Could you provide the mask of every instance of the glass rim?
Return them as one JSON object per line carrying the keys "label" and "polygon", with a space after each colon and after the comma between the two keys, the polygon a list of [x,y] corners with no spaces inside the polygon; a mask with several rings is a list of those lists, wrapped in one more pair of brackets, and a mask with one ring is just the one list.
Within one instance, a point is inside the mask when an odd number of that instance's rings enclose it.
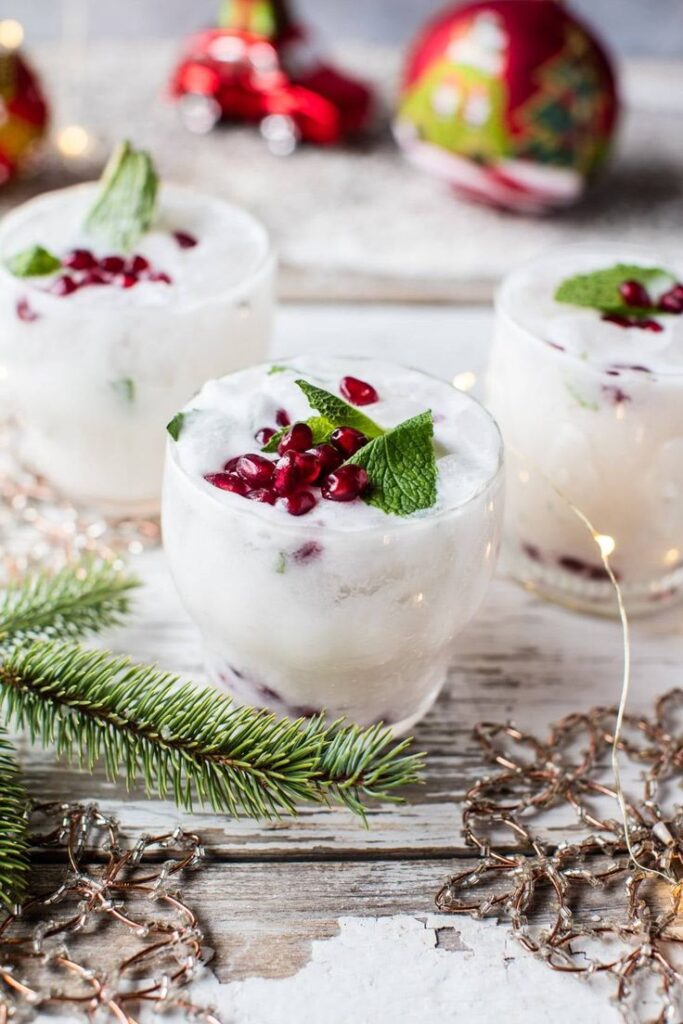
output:
{"label": "glass rim", "polygon": [[[553,351],[557,357],[572,361],[597,374],[607,375],[606,369],[570,351],[561,351],[513,313],[510,307],[509,297],[518,279],[535,267],[551,265],[564,256],[569,256],[574,253],[610,257],[620,263],[633,257],[645,266],[666,265],[669,254],[660,252],[651,256],[651,250],[637,243],[629,243],[624,246],[606,240],[593,243],[579,242],[553,246],[522,262],[506,273],[495,290],[493,303],[496,316],[505,317],[512,325],[535,343]],[[626,367],[620,367],[620,373],[625,376],[656,382],[659,378],[666,379],[683,377],[683,369],[660,370],[644,372]],[[676,268],[676,261],[671,253],[670,264]]]}
{"label": "glass rim", "polygon": [[[325,525],[324,530],[332,530],[335,534],[350,537],[372,533],[385,533],[390,529],[405,530],[411,528],[423,528],[448,516],[453,516],[465,509],[488,492],[503,478],[505,465],[505,447],[500,427],[490,410],[475,397],[450,385],[448,381],[426,371],[408,365],[387,360],[378,360],[371,356],[357,356],[348,357],[360,362],[386,362],[412,371],[451,387],[469,403],[481,411],[492,428],[497,441],[495,467],[482,483],[465,501],[430,514],[430,509],[424,510],[424,514],[405,517],[387,514],[387,524],[375,523],[352,530],[335,529]],[[179,474],[196,492],[200,501],[206,501],[226,514],[246,515],[271,526],[270,518],[258,512],[251,503],[236,495],[242,501],[242,505],[229,505],[214,492],[218,490],[187,471],[178,458],[176,444],[171,438],[167,436],[164,466],[164,481],[168,466],[172,465]],[[286,516],[271,523],[279,529],[296,534],[311,532],[312,528],[306,516],[299,517]],[[305,354],[293,355],[277,357],[278,361],[305,359]],[[250,368],[267,367],[271,363],[259,363]],[[163,486],[161,510],[163,516],[165,501]],[[224,377],[229,377],[242,371],[236,370]]]}
{"label": "glass rim", "polygon": [[[160,193],[174,193],[208,201],[213,204],[218,204],[240,215],[258,235],[260,252],[254,266],[233,285],[181,304],[174,302],[149,302],[122,305],[114,310],[118,316],[123,310],[140,311],[150,309],[167,311],[172,305],[184,310],[211,304],[215,302],[237,298],[255,282],[271,270],[276,260],[275,250],[271,235],[264,223],[247,209],[222,197],[188,185],[162,181],[159,187]],[[63,298],[39,287],[35,279],[17,278],[10,272],[2,255],[2,249],[8,234],[32,208],[48,203],[55,197],[65,193],[83,192],[95,189],[99,181],[87,181],[40,193],[14,207],[3,216],[0,222],[0,283],[10,283],[15,287],[24,287],[28,293],[40,292],[41,301],[63,303]],[[105,308],[95,300],[68,307],[71,312],[99,310]]]}

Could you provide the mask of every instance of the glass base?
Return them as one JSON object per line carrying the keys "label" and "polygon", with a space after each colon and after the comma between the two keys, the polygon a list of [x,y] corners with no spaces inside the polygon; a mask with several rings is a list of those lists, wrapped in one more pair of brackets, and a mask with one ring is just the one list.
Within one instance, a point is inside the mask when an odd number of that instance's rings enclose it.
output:
{"label": "glass base", "polygon": [[254,682],[228,664],[225,658],[205,649],[204,662],[209,681],[218,689],[225,692],[239,704],[269,711],[279,717],[292,719],[311,718],[322,712],[329,722],[344,718],[349,724],[356,724],[365,729],[382,721],[396,737],[404,735],[427,714],[435,702],[445,682],[446,672],[440,671],[436,681],[432,680],[419,702],[411,707],[410,713],[397,721],[390,720],[386,715],[378,714],[378,706],[361,708],[359,703],[353,706],[324,707],[289,703],[277,692],[268,686]]}
{"label": "glass base", "polygon": [[[573,572],[543,563],[519,550],[513,550],[507,544],[504,554],[504,565],[515,578],[529,590],[548,600],[573,610],[611,618],[619,618],[619,609],[615,590],[609,579],[599,580],[585,578],[580,572]],[[648,583],[619,583],[628,616],[641,616],[656,613],[683,600],[683,566]]]}

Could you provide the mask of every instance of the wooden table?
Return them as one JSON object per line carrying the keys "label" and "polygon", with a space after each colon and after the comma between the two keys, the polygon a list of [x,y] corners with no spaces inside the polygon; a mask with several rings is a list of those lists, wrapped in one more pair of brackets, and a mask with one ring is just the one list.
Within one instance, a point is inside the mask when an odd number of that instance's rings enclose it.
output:
{"label": "wooden table", "polygon": [[[554,973],[520,949],[502,925],[434,914],[434,895],[448,874],[476,861],[461,839],[459,800],[471,782],[487,770],[470,733],[478,719],[513,720],[543,736],[550,722],[570,711],[617,700],[620,684],[620,632],[617,624],[576,615],[542,602],[506,578],[502,567],[475,622],[463,633],[447,689],[416,731],[416,744],[428,754],[425,784],[407,793],[404,807],[373,806],[368,832],[346,812],[304,807],[297,819],[262,825],[203,812],[189,817],[168,802],[144,800],[143,795],[63,767],[56,770],[51,754],[20,743],[31,791],[42,799],[93,799],[119,816],[128,835],[164,829],[182,820],[203,836],[209,862],[189,879],[185,890],[217,954],[195,993],[219,1006],[224,1020],[233,1024],[439,1024],[446,1022],[526,1024],[612,1024],[620,1018],[608,1002],[609,987],[597,979],[588,986]],[[487,307],[367,305],[290,305],[280,309],[273,356],[311,350],[388,355],[448,377],[467,370],[481,378],[493,318]],[[159,550],[136,558],[134,567],[146,583],[130,624],[105,639],[115,648],[202,681],[199,638],[180,606]],[[679,683],[683,644],[683,611],[679,609],[635,623],[633,640],[634,672],[632,708],[647,709],[656,695]],[[574,834],[573,822],[558,814],[545,832],[555,842]],[[604,898],[597,892],[584,913],[601,914]],[[93,939],[94,958],[108,955]]]}

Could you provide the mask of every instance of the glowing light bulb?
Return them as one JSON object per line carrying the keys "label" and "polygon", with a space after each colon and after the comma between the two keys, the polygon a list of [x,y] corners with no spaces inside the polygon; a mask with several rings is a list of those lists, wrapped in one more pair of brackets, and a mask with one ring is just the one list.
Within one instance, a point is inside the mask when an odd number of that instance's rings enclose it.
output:
{"label": "glowing light bulb", "polygon": [[614,552],[616,545],[614,538],[608,535],[600,534],[595,534],[594,538],[600,549],[603,557],[609,557]]}
{"label": "glowing light bulb", "polygon": [[0,46],[7,49],[15,49],[22,45],[24,37],[24,31],[21,23],[13,19],[0,20]]}
{"label": "glowing light bulb", "polygon": [[464,391],[469,391],[474,387],[477,381],[477,377],[472,371],[465,371],[458,374],[452,379],[453,386],[458,389]]}
{"label": "glowing light bulb", "polygon": [[56,143],[58,148],[63,155],[67,157],[77,157],[86,153],[90,147],[91,141],[89,134],[83,126],[75,124],[67,126],[60,131],[57,137]]}
{"label": "glowing light bulb", "polygon": [[528,470],[524,469],[519,472],[518,476],[520,482],[524,484],[528,483],[530,479],[530,475]]}
{"label": "glowing light bulb", "polygon": [[671,548],[665,553],[664,560],[665,564],[669,566],[673,566],[677,564],[681,559],[681,551],[677,548]]}

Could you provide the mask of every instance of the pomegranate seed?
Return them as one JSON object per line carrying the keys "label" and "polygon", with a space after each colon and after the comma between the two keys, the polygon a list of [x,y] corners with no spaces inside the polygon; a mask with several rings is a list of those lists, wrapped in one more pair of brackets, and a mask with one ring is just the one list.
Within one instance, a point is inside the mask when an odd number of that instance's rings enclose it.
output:
{"label": "pomegranate seed", "polygon": [[292,460],[297,470],[300,480],[304,483],[312,483],[317,481],[320,471],[320,467],[317,455],[313,452],[291,452]]}
{"label": "pomegranate seed", "polygon": [[332,434],[330,438],[331,444],[340,451],[344,456],[349,457],[362,447],[368,443],[368,438],[362,433],[351,427],[338,427]]}
{"label": "pomegranate seed", "polygon": [[379,396],[375,388],[370,384],[352,376],[345,376],[340,383],[340,391],[344,398],[356,406],[365,406],[375,403],[379,400]]}
{"label": "pomegranate seed", "polygon": [[618,314],[606,313],[602,315],[602,320],[608,322],[612,323],[621,327],[626,328],[633,326],[632,318]]}
{"label": "pomegranate seed", "polygon": [[661,332],[663,330],[663,326],[657,321],[653,319],[643,319],[638,322],[637,326],[642,329],[657,333]]}
{"label": "pomegranate seed", "polygon": [[136,276],[129,274],[122,274],[117,280],[117,284],[119,284],[122,288],[126,289],[134,286],[138,283],[138,279]]}
{"label": "pomegranate seed", "polygon": [[126,273],[138,275],[148,270],[150,266],[149,262],[145,257],[136,254],[126,263]]}
{"label": "pomegranate seed", "polygon": [[66,275],[62,275],[54,281],[49,290],[54,294],[62,297],[70,295],[77,290],[79,286],[73,277]]}
{"label": "pomegranate seed", "polygon": [[249,492],[247,496],[251,500],[274,505],[277,497],[276,493],[274,490],[266,488],[259,488]]}
{"label": "pomegranate seed", "polygon": [[323,483],[321,492],[323,497],[328,500],[343,502],[351,501],[359,497],[368,486],[368,475],[363,467],[352,464],[340,466],[335,472],[328,476],[327,480]]}
{"label": "pomegranate seed", "polygon": [[169,286],[172,282],[170,275],[163,271],[159,272],[155,271],[148,275],[148,280],[152,281],[152,282],[169,284]]}
{"label": "pomegranate seed", "polygon": [[119,274],[123,272],[125,267],[125,262],[123,258],[118,256],[108,256],[103,258],[99,262],[100,268],[107,273],[114,274]]}
{"label": "pomegranate seed", "polygon": [[306,514],[312,510],[316,504],[316,499],[310,491],[302,490],[287,496],[282,499],[282,503],[285,509],[290,515],[299,516]]}
{"label": "pomegranate seed", "polygon": [[292,452],[288,452],[278,462],[275,469],[274,482],[275,489],[279,495],[288,495],[294,492],[302,484],[301,474],[294,457],[298,453]]}
{"label": "pomegranate seed", "polygon": [[237,473],[248,483],[252,486],[258,488],[264,487],[272,482],[275,470],[275,466],[273,462],[257,454],[248,454],[240,457],[237,461],[236,468]]}
{"label": "pomegranate seed", "polygon": [[275,434],[276,432],[273,428],[263,427],[256,432],[255,439],[262,447],[266,445]]}
{"label": "pomegranate seed", "polygon": [[16,314],[18,318],[24,322],[33,322],[39,319],[39,315],[32,309],[27,299],[25,298],[20,298],[16,304]]}
{"label": "pomegranate seed", "polygon": [[198,244],[196,238],[192,235],[186,232],[180,231],[173,232],[173,236],[180,247],[186,249],[194,247]]}
{"label": "pomegranate seed", "polygon": [[239,460],[242,456],[235,456],[230,459],[224,464],[223,468],[223,472],[228,473],[236,473]]}
{"label": "pomegranate seed", "polygon": [[81,286],[91,286],[108,284],[108,280],[100,273],[96,270],[93,270],[84,275],[81,281]]}
{"label": "pomegranate seed", "polygon": [[323,549],[322,545],[315,541],[310,541],[305,543],[293,553],[294,560],[298,562],[305,562],[318,557],[322,553]]}
{"label": "pomegranate seed", "polygon": [[290,418],[286,410],[282,409],[278,409],[275,415],[275,420],[276,424],[280,427],[285,427],[290,425]]}
{"label": "pomegranate seed", "polygon": [[220,489],[232,492],[242,496],[246,496],[248,489],[247,483],[234,473],[222,473],[205,474],[204,478],[207,482]]}
{"label": "pomegranate seed", "polygon": [[679,285],[671,289],[660,297],[658,304],[658,308],[664,312],[675,314],[679,314],[683,313],[683,287]]}
{"label": "pomegranate seed", "polygon": [[343,461],[343,456],[332,444],[323,443],[313,448],[313,452],[317,458],[319,471],[318,476],[315,482],[320,483],[328,474],[336,469]]}
{"label": "pomegranate seed", "polygon": [[95,266],[97,262],[91,251],[84,249],[73,249],[63,260],[63,265],[74,270],[89,270]]}
{"label": "pomegranate seed", "polygon": [[286,431],[278,445],[278,454],[283,455],[288,451],[295,450],[293,451],[304,452],[312,446],[313,438],[311,429],[306,423],[295,423],[290,429]]}
{"label": "pomegranate seed", "polygon": [[631,279],[623,282],[619,285],[619,293],[621,297],[627,305],[632,306],[651,308],[652,304],[651,298],[645,286],[635,280]]}

